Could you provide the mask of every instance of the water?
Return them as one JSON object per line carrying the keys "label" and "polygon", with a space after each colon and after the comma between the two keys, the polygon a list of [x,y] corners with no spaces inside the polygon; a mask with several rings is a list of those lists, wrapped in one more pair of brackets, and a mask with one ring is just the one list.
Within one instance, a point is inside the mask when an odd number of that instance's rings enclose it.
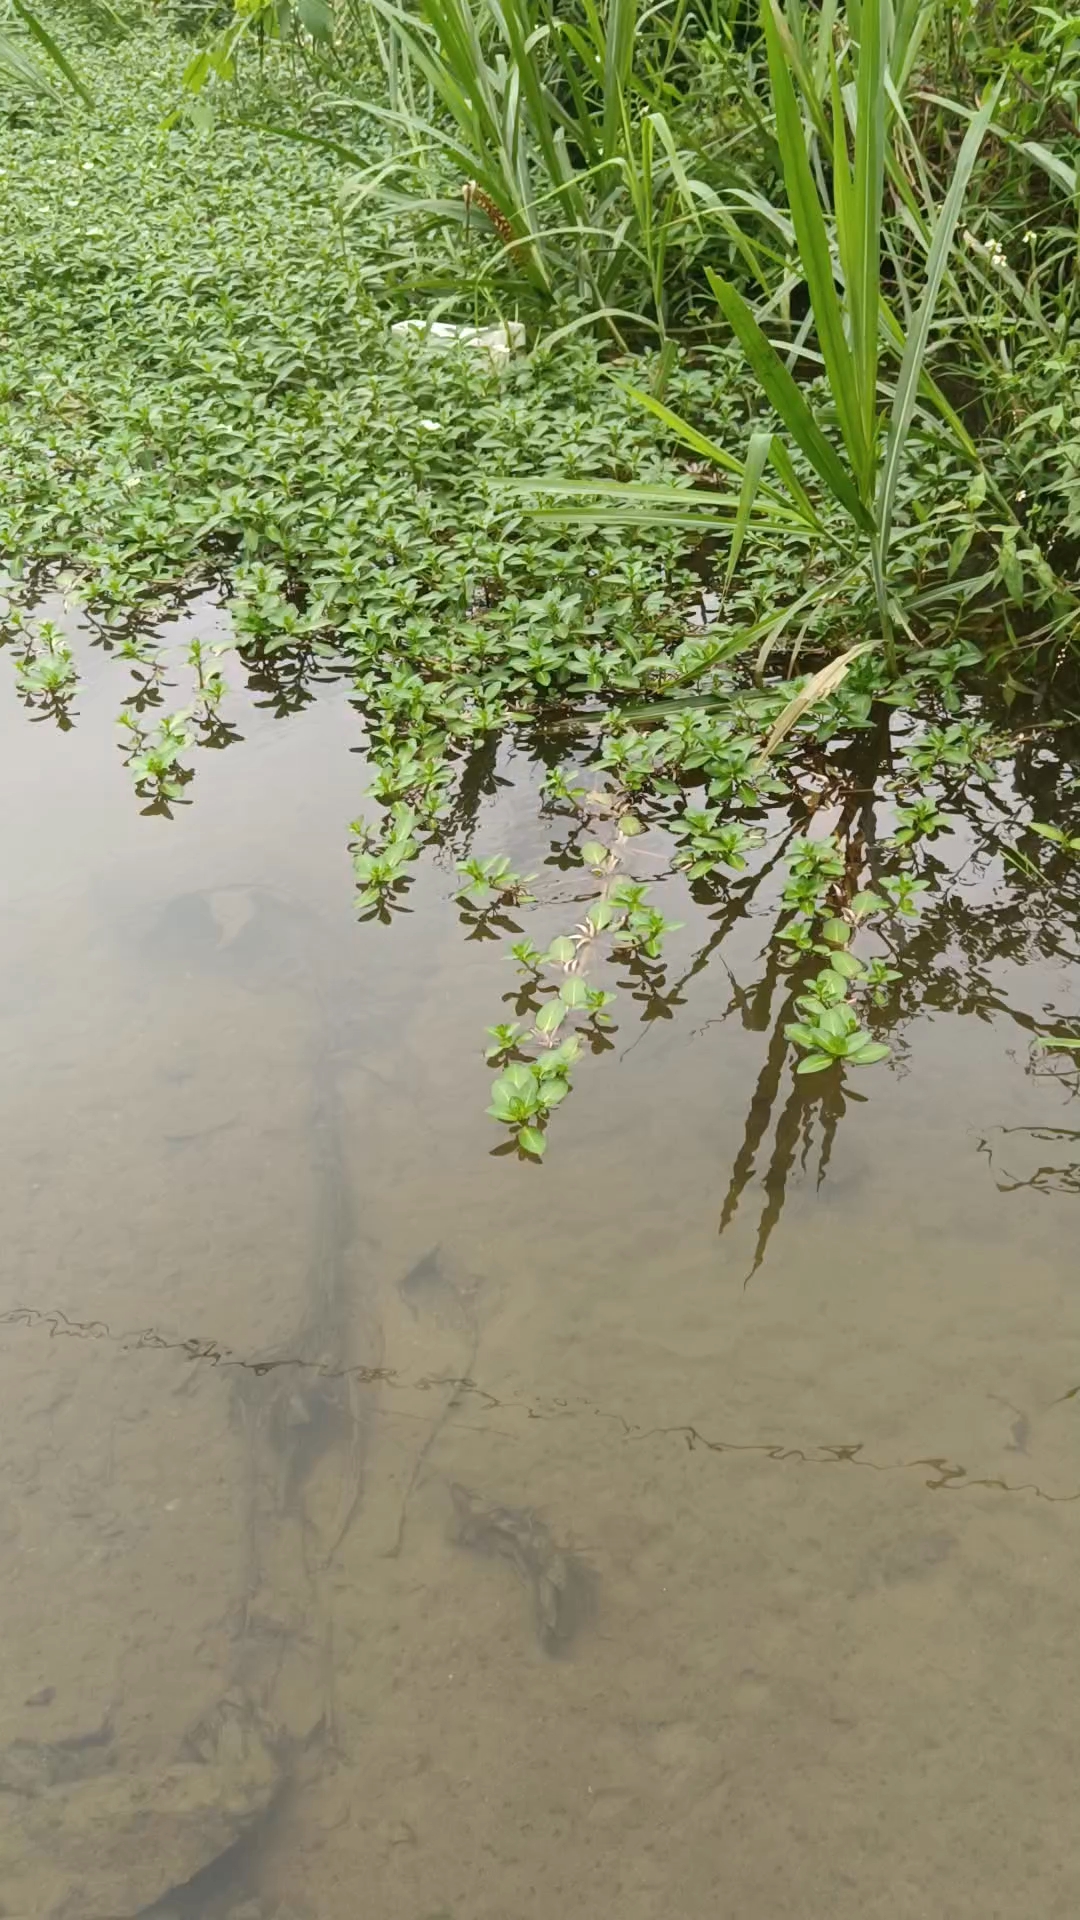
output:
{"label": "water", "polygon": [[[786,987],[770,960],[767,887],[696,907],[682,886],[663,1004],[623,1003],[613,1050],[579,1069],[542,1170],[498,1155],[479,1043],[512,980],[499,946],[464,937],[449,857],[427,862],[391,928],[355,925],[344,837],[365,785],[356,720],[334,687],[283,721],[259,689],[232,702],[243,745],[201,757],[192,799],[172,820],[141,816],[112,738],[118,668],[84,645],[78,726],[64,735],[0,700],[6,868],[0,966],[5,1250],[0,1353],[0,1912],[9,1920],[355,1920],[527,1920],[804,1915],[813,1920],[1075,1915],[1080,1898],[1073,1778],[1080,1444],[1080,1334],[1073,1217],[1080,1125],[1070,1062],[1033,1060],[1031,1030],[1079,1013],[1073,910],[1048,919],[993,857],[993,805],[940,851],[955,880],[927,910],[896,1036],[899,1069],[855,1076],[847,1103],[793,1080],[773,1037]],[[529,754],[504,750],[479,804],[476,844],[543,876],[523,924],[540,941],[564,926],[579,879],[552,865]]]}

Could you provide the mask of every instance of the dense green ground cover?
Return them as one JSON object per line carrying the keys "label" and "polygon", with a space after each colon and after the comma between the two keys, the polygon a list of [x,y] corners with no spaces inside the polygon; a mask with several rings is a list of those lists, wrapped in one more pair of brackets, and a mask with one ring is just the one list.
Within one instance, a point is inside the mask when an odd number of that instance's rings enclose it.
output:
{"label": "dense green ground cover", "polygon": [[240,602],[240,627],[269,641],[341,638],[356,665],[373,665],[389,625],[398,657],[422,644],[436,673],[444,650],[453,671],[544,684],[540,652],[567,632],[608,647],[616,676],[658,641],[684,578],[671,553],[621,541],[510,530],[492,515],[488,478],[543,467],[585,474],[666,472],[653,425],[631,414],[588,343],[498,375],[473,361],[418,351],[392,339],[378,296],[393,237],[373,214],[370,233],[343,249],[322,156],[227,126],[211,137],[162,128],[189,47],[146,35],[101,58],[83,57],[100,102],[95,112],[37,107],[0,129],[0,159],[6,180],[0,235],[7,266],[0,292],[0,426],[6,451],[0,482],[0,552],[24,565],[62,560],[98,608],[149,609],[218,568],[228,569]]}

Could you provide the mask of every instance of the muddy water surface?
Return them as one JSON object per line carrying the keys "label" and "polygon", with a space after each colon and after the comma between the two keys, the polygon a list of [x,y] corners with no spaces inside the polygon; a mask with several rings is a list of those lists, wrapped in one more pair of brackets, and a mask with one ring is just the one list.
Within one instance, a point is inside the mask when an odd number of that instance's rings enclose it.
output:
{"label": "muddy water surface", "polygon": [[[798,1091],[773,1039],[785,992],[755,899],[727,922],[681,895],[663,1006],[624,1002],[612,1051],[580,1067],[542,1169],[497,1156],[479,1042],[510,983],[501,947],[465,937],[449,858],[428,860],[392,927],[355,925],[344,840],[365,784],[355,719],[334,687],[283,722],[255,693],[235,697],[242,745],[208,756],[175,819],[142,816],[113,742],[117,668],[87,648],[77,727],[65,735],[0,700],[4,837],[0,1014],[4,1240],[0,1378],[0,1912],[10,1920],[506,1920],[1066,1916],[1080,1909],[1075,1797],[1080,1470],[1080,1299],[1076,1257],[1077,1117],[1067,1072],[1032,1065],[1031,1025],[1080,1013],[1072,932],[1027,925],[973,842],[951,847],[951,900],[898,1033],[896,1066],[861,1075],[847,1104]],[[537,810],[538,771],[524,750],[504,754],[474,842],[543,875],[527,930],[540,941],[564,925],[575,881],[544,863],[553,831]]]}

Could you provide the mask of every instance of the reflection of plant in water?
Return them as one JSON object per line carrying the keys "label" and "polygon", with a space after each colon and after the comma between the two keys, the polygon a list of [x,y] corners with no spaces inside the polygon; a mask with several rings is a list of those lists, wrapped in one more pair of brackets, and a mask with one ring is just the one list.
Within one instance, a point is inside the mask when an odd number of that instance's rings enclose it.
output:
{"label": "reflection of plant in water", "polygon": [[[1025,1179],[1003,1168],[998,1179],[993,1149],[989,1138],[979,1142],[979,1151],[986,1154],[991,1168],[995,1173],[995,1184],[1000,1192],[1007,1193],[1025,1189],[1040,1193],[1080,1193],[1080,1161],[1062,1165],[1043,1164]],[[997,1135],[1002,1138],[1020,1136],[1034,1142],[1053,1144],[1064,1141],[1080,1143],[1080,1132],[1064,1128],[1031,1126],[996,1129]]]}

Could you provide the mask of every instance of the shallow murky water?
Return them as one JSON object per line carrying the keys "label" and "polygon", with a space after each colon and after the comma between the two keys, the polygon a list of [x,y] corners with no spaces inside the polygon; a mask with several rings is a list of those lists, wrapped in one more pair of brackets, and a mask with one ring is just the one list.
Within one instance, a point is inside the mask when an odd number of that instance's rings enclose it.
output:
{"label": "shallow murky water", "polygon": [[[0,965],[5,1250],[0,1351],[0,1909],[6,1920],[356,1920],[595,1920],[1074,1916],[1080,1904],[1074,1789],[1080,1429],[1080,1311],[1074,1217],[1080,1123],[1068,1063],[1031,1064],[1032,1023],[1080,1013],[1073,933],[1025,919],[979,838],[941,855],[957,870],[902,1026],[896,1067],[862,1075],[846,1108],[794,1083],[774,1039],[787,987],[769,956],[770,917],[752,889],[736,909],[682,904],[664,992],[620,1014],[615,1048],[579,1070],[543,1169],[497,1156],[478,1042],[509,984],[501,948],[464,937],[450,862],[426,864],[392,927],[355,925],[344,840],[365,784],[354,717],[335,688],[283,723],[260,693],[236,703],[244,745],[201,760],[192,800],[172,821],[140,815],[113,740],[117,668],[86,650],[78,726],[65,735],[0,699],[5,874]],[[480,811],[475,845],[545,874],[528,928],[541,941],[562,925],[573,878],[544,864],[552,829],[536,810],[537,770],[520,752]]]}

